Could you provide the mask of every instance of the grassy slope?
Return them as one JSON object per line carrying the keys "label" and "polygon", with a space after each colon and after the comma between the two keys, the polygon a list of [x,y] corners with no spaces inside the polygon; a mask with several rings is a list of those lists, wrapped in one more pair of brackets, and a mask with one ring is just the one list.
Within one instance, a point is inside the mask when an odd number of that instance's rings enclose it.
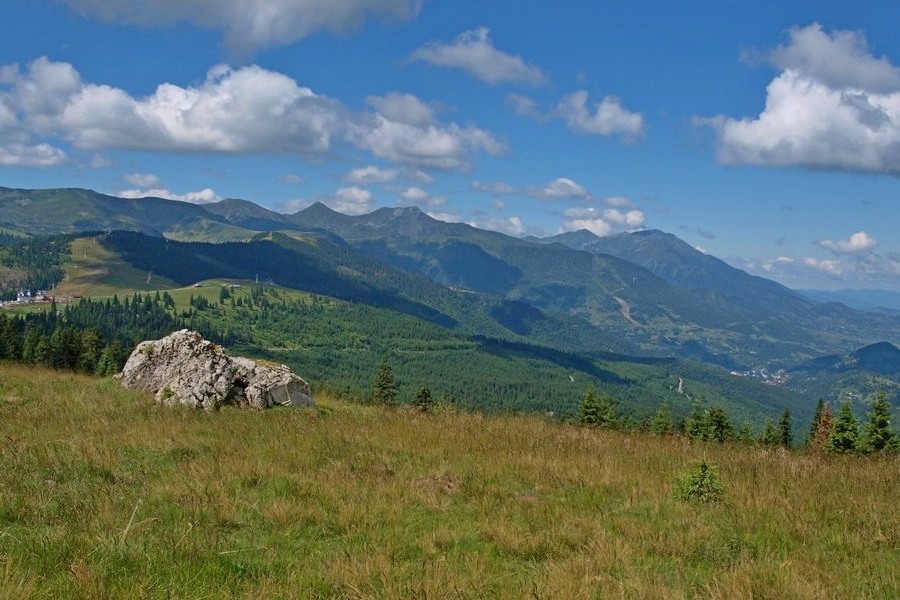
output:
{"label": "grassy slope", "polygon": [[[228,409],[209,414],[157,407],[148,396],[122,391],[114,382],[0,364],[0,597],[164,597],[525,598],[896,598],[900,593],[898,570],[900,463],[897,459],[831,458],[729,445],[691,445],[679,439],[590,430],[535,417],[442,413],[427,415],[342,404],[320,397],[318,409],[256,413]],[[692,459],[704,456],[718,463],[728,490],[725,503],[697,507],[671,499],[672,478]]]}
{"label": "grassy slope", "polygon": [[77,295],[90,295],[96,297],[173,288],[179,285],[167,279],[153,275],[147,283],[148,273],[137,269],[121,260],[119,256],[103,247],[95,238],[78,238],[71,242],[72,251],[70,259],[65,265],[66,277],[55,289],[56,296]]}

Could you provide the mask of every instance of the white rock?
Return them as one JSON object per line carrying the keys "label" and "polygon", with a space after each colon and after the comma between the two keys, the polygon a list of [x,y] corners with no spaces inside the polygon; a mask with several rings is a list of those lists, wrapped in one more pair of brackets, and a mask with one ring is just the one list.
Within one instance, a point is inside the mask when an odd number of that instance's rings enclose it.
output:
{"label": "white rock", "polygon": [[141,342],[132,353],[121,373],[116,375],[124,388],[155,393],[157,401],[170,405],[185,404],[196,408],[213,409],[223,404],[230,403],[261,409],[278,405],[289,406],[309,406],[314,403],[308,384],[285,366],[272,367],[261,365],[247,358],[229,357],[222,347],[203,339],[199,333],[183,329],[159,340]]}

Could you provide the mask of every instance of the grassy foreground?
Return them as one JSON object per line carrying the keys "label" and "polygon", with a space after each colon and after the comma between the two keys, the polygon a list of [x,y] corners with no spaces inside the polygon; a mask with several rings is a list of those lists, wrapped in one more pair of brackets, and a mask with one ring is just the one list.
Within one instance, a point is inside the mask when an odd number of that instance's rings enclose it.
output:
{"label": "grassy foreground", "polygon": [[[0,597],[9,598],[608,598],[900,598],[900,463],[897,458],[824,457],[730,445],[692,445],[679,438],[596,431],[533,416],[489,416],[443,412],[428,414],[351,405],[320,397],[316,410],[226,411],[209,414],[158,407],[149,396],[122,391],[111,381],[0,364]],[[724,503],[699,506],[672,499],[672,478],[700,456],[718,463],[727,490]]]}

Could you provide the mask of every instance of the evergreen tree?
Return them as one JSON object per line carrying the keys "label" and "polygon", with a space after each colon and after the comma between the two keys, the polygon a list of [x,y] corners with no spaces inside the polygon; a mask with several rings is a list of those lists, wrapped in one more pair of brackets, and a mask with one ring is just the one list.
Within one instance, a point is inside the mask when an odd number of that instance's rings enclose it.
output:
{"label": "evergreen tree", "polygon": [[824,399],[819,398],[814,414],[809,426],[805,441],[806,446],[812,446],[816,437],[820,421],[821,421],[824,409]]}
{"label": "evergreen tree", "polygon": [[382,358],[373,380],[372,389],[372,394],[373,402],[378,404],[389,405],[395,404],[398,390],[392,371],[388,354],[386,352]]}
{"label": "evergreen tree", "polygon": [[726,412],[721,406],[713,406],[707,412],[706,416],[709,439],[722,442],[733,437],[734,431]]}
{"label": "evergreen tree", "polygon": [[430,389],[424,386],[419,389],[413,402],[414,406],[422,412],[428,411],[431,407],[433,403],[432,396]]}
{"label": "evergreen tree", "polygon": [[785,408],[779,424],[780,444],[785,447],[790,448],[793,444],[793,429],[792,420],[789,409]]}
{"label": "evergreen tree", "polygon": [[859,434],[858,421],[853,413],[851,401],[847,398],[841,406],[838,417],[826,442],[826,448],[829,452],[838,453],[851,453],[859,450]]}
{"label": "evergreen tree", "polygon": [[900,442],[891,428],[889,409],[889,405],[886,394],[882,391],[876,394],[869,417],[869,421],[864,427],[865,438],[864,443],[865,450],[869,452],[890,452],[900,450]]}
{"label": "evergreen tree", "polygon": [[612,398],[609,394],[596,392],[593,386],[589,386],[582,398],[579,408],[579,422],[588,425],[593,425],[606,428],[612,427],[616,424],[617,418]]}
{"label": "evergreen tree", "polygon": [[759,438],[759,443],[763,445],[770,446],[778,445],[780,438],[779,432],[774,423],[771,417],[767,417],[764,423],[762,431]]}
{"label": "evergreen tree", "polygon": [[650,430],[655,433],[661,435],[669,433],[672,430],[673,426],[671,413],[666,402],[661,402],[657,411],[650,421]]}
{"label": "evergreen tree", "polygon": [[692,440],[709,440],[712,436],[707,413],[703,408],[702,403],[698,397],[692,403],[691,412],[685,423],[685,434]]}
{"label": "evergreen tree", "polygon": [[742,443],[747,444],[752,444],[754,441],[754,436],[751,424],[749,420],[745,420],[743,424],[737,434],[737,440]]}

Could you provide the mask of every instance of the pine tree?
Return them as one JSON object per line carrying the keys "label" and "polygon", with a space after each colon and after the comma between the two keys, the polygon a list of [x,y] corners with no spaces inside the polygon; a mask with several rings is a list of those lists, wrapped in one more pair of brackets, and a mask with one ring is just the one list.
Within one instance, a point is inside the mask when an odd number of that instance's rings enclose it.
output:
{"label": "pine tree", "polygon": [[841,405],[838,417],[826,442],[826,448],[829,452],[838,453],[851,453],[857,451],[859,447],[859,433],[858,422],[853,413],[851,401],[847,398]]}
{"label": "pine tree", "polygon": [[743,424],[737,434],[737,440],[742,443],[747,444],[752,444],[754,441],[754,436],[751,424],[749,420],[745,420]]}
{"label": "pine tree", "polygon": [[886,394],[882,391],[876,394],[869,417],[869,421],[864,427],[865,438],[864,443],[865,450],[869,452],[890,452],[900,450],[900,441],[891,429],[889,406]]}
{"label": "pine tree", "polygon": [[652,432],[662,435],[670,432],[673,426],[671,413],[666,403],[662,402],[659,406],[657,411],[650,422],[650,428]]}
{"label": "pine tree", "polygon": [[699,399],[695,399],[692,404],[691,412],[685,423],[685,434],[692,440],[709,440],[711,437],[711,430],[709,425],[708,414],[703,408],[702,403]]}
{"label": "pine tree", "polygon": [[780,440],[779,432],[774,423],[771,417],[767,417],[764,423],[762,431],[759,438],[759,443],[768,446],[773,446],[778,444]]}
{"label": "pine tree", "polygon": [[579,408],[579,422],[583,424],[593,425],[607,428],[616,425],[617,418],[612,398],[607,393],[597,393],[593,386],[589,386],[582,398]]}
{"label": "pine tree", "polygon": [[707,411],[706,416],[707,425],[709,433],[709,439],[722,442],[733,437],[734,431],[732,426],[724,409],[720,406],[713,406]]}
{"label": "pine tree", "polygon": [[785,447],[790,448],[793,444],[793,428],[791,415],[789,409],[785,408],[779,424],[780,444]]}
{"label": "pine tree", "polygon": [[430,389],[426,387],[421,387],[417,393],[413,403],[416,408],[423,412],[429,411],[433,403],[432,396]]}
{"label": "pine tree", "polygon": [[806,446],[812,446],[814,442],[823,413],[824,409],[824,399],[819,398],[814,414],[809,426],[805,441]]}
{"label": "pine tree", "polygon": [[372,391],[373,402],[378,404],[389,405],[395,404],[398,390],[392,371],[388,354],[386,352],[382,358],[373,380]]}

